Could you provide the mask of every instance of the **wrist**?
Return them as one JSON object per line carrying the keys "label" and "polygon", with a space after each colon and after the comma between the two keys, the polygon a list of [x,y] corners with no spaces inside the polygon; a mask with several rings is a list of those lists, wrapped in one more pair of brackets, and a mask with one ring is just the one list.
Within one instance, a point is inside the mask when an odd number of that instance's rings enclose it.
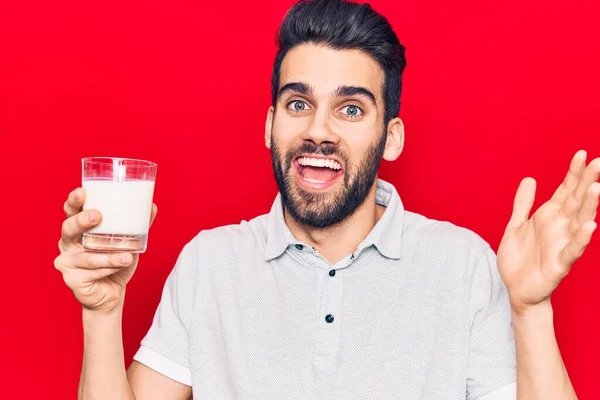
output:
{"label": "wrist", "polygon": [[529,322],[538,323],[541,321],[552,320],[553,318],[553,309],[549,298],[542,302],[535,305],[522,306],[518,307],[511,305],[511,314],[513,323],[525,323],[525,324]]}
{"label": "wrist", "polygon": [[87,322],[101,321],[105,321],[120,320],[122,316],[123,312],[124,304],[125,292],[124,289],[121,295],[115,306],[108,309],[94,309],[86,307],[82,305],[82,317],[84,324]]}

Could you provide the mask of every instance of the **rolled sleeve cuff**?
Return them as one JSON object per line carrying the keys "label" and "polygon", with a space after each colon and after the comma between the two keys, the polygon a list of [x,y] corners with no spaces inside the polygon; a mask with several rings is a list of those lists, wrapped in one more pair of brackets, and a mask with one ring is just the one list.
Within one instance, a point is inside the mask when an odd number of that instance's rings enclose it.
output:
{"label": "rolled sleeve cuff", "polygon": [[[145,346],[141,346],[133,358],[133,359],[159,373],[171,379],[188,386],[192,385],[191,373],[190,369],[172,361],[169,359]],[[490,399],[495,400],[495,398]]]}
{"label": "rolled sleeve cuff", "polygon": [[504,386],[500,388],[478,398],[477,400],[517,400],[517,386],[516,381],[512,383]]}

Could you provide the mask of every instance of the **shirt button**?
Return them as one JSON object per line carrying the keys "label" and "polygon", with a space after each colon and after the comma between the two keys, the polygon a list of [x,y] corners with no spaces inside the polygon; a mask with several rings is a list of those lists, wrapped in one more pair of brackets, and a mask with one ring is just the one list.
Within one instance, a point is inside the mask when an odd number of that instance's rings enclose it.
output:
{"label": "shirt button", "polygon": [[332,323],[334,321],[334,317],[330,314],[326,316],[325,319],[327,323]]}
{"label": "shirt button", "polygon": [[329,271],[329,276],[334,277],[336,273],[337,272],[333,269]]}
{"label": "shirt button", "polygon": [[301,250],[303,250],[303,245],[299,244],[297,244],[295,245],[296,249]]}

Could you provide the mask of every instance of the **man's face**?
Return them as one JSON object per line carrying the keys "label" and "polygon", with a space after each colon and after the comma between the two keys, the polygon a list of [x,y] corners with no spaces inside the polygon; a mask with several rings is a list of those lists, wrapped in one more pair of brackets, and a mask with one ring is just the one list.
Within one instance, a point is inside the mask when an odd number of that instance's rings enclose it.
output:
{"label": "man's face", "polygon": [[303,44],[289,51],[282,63],[278,96],[272,117],[271,134],[266,145],[271,146],[272,162],[279,190],[285,207],[294,219],[301,223],[316,227],[331,226],[343,220],[354,212],[364,201],[372,188],[376,178],[380,160],[385,147],[386,136],[383,123],[384,107],[381,90],[385,75],[378,63],[365,54],[357,50],[334,50],[318,45]]}

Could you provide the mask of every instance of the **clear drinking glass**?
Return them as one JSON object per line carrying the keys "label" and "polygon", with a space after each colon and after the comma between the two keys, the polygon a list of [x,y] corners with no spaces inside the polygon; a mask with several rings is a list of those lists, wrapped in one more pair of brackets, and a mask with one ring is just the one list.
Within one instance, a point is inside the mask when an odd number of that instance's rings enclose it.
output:
{"label": "clear drinking glass", "polygon": [[146,251],[149,226],[157,168],[157,164],[148,161],[124,158],[102,157],[90,157],[82,159],[82,186],[86,194],[83,210],[98,209],[102,216],[100,224],[83,234],[82,243],[84,248],[94,251],[125,251],[135,253],[142,253]]}

